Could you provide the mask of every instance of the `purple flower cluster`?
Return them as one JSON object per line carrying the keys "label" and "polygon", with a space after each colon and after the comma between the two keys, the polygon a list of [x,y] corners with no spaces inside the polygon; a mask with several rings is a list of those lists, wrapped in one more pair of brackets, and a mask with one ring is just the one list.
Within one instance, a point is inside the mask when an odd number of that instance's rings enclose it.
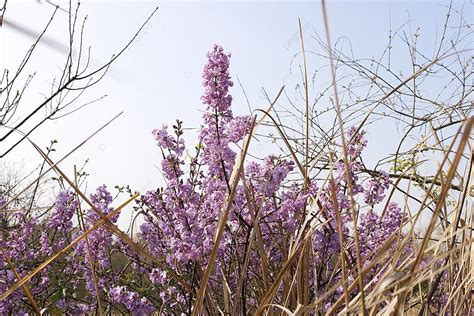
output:
{"label": "purple flower cluster", "polygon": [[348,140],[347,147],[347,152],[349,156],[354,157],[360,157],[361,154],[364,149],[367,145],[367,141],[364,136],[365,133],[362,129],[360,132],[356,126],[351,126],[346,133],[347,133]]}
{"label": "purple flower cluster", "polygon": [[385,192],[389,187],[390,184],[392,184],[388,173],[382,171],[379,176],[373,177],[369,180],[369,183],[365,191],[364,195],[365,199],[365,203],[372,206],[379,203],[383,200],[385,196]]}
{"label": "purple flower cluster", "polygon": [[[85,238],[78,243],[71,258],[71,273],[82,276],[75,280],[77,287],[81,281],[85,281],[85,287],[94,297],[96,291],[89,256],[91,257],[92,263],[95,267],[96,280],[100,291],[104,291],[115,283],[117,278],[112,274],[110,274],[111,262],[111,258],[110,253],[114,246],[114,243],[111,232],[103,227],[100,227],[88,235],[88,247]],[[90,200],[97,209],[106,215],[110,213],[113,209],[110,205],[112,201],[112,197],[105,185],[97,188],[95,193],[90,195]],[[101,219],[100,215],[95,210],[89,209],[85,217],[85,230]],[[115,216],[111,218],[111,222],[116,222],[119,217]],[[76,232],[77,236],[83,232]]]}
{"label": "purple flower cluster", "polygon": [[72,219],[78,207],[78,203],[76,198],[74,194],[69,191],[61,191],[57,196],[55,204],[55,208],[53,213],[48,224],[49,227],[64,232],[69,231],[73,226]]}
{"label": "purple flower cluster", "polygon": [[[13,264],[17,273],[22,277],[30,271],[32,263],[45,258],[45,254],[38,251],[40,246],[36,241],[35,234],[37,231],[38,219],[30,216],[21,210],[13,211],[8,209],[6,198],[0,198],[0,244]],[[25,299],[23,290],[20,288],[11,294],[7,299],[0,301],[0,315],[19,314],[28,314],[29,308],[23,303]],[[3,293],[15,283],[17,279],[14,273],[10,268],[4,255],[0,251],[0,293]],[[30,283],[34,285],[32,292],[34,294],[43,292],[50,284],[46,270],[44,272],[34,277]]]}
{"label": "purple flower cluster", "polygon": [[117,286],[110,289],[108,296],[112,302],[122,304],[134,315],[139,316],[145,315],[149,315],[156,310],[153,305],[145,298],[140,296],[137,292],[128,290],[125,286]]}
{"label": "purple flower cluster", "polygon": [[400,229],[403,222],[403,214],[399,206],[395,202],[390,202],[383,217],[379,216],[372,209],[365,214],[362,214],[359,226],[359,230],[360,242],[363,246],[361,255],[366,258],[395,232]]}
{"label": "purple flower cluster", "polygon": [[229,73],[230,55],[225,53],[222,47],[216,44],[212,50],[207,54],[208,60],[204,68],[203,77],[204,95],[201,97],[203,102],[211,112],[226,113],[229,109],[233,98],[228,94],[229,88],[233,86]]}

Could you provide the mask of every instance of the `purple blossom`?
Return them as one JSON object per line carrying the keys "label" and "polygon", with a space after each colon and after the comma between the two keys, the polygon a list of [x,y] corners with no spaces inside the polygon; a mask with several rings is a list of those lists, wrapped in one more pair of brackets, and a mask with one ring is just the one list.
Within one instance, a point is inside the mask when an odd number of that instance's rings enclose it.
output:
{"label": "purple blossom", "polygon": [[365,214],[362,214],[359,226],[359,234],[361,243],[364,245],[362,255],[365,257],[375,250],[397,230],[401,227],[402,222],[404,222],[404,217],[398,204],[391,202],[387,207],[386,212],[383,217],[379,216],[372,209]]}
{"label": "purple blossom", "polygon": [[225,54],[223,48],[216,44],[213,48],[207,55],[208,61],[204,68],[203,77],[204,94],[202,98],[203,103],[207,105],[209,110],[215,110],[218,112],[224,112],[229,109],[233,98],[228,94],[229,88],[233,86],[233,83],[230,79],[230,75],[228,70],[230,62],[230,54]]}
{"label": "purple blossom", "polygon": [[172,148],[173,146],[173,137],[167,133],[167,125],[163,124],[161,128],[159,129],[154,129],[152,133],[159,146],[163,148],[164,149]]}
{"label": "purple blossom", "polygon": [[56,199],[54,212],[53,213],[48,224],[50,228],[57,229],[64,232],[69,230],[73,227],[72,219],[78,207],[78,203],[73,193],[69,191],[63,191],[58,194]]}
{"label": "purple blossom", "polygon": [[229,141],[232,142],[236,143],[242,140],[244,137],[250,130],[252,119],[250,116],[236,116],[229,124]]}
{"label": "purple blossom", "polygon": [[361,154],[363,150],[366,146],[367,145],[367,141],[364,136],[365,132],[363,131],[357,131],[357,127],[355,126],[351,126],[346,133],[348,138],[347,141],[347,152],[350,158],[354,159],[360,157]]}
{"label": "purple blossom", "polygon": [[150,303],[148,299],[141,297],[138,293],[134,291],[130,291],[124,286],[118,286],[110,289],[108,296],[113,302],[122,304],[134,315],[148,315],[152,314],[155,310],[154,306]]}
{"label": "purple blossom", "polygon": [[153,269],[149,276],[150,280],[153,284],[157,284],[162,285],[166,283],[167,279],[167,272],[165,271],[160,271],[160,270],[156,268],[154,269]]}
{"label": "purple blossom", "polygon": [[389,187],[392,182],[391,181],[388,173],[381,171],[379,175],[370,179],[367,187],[364,194],[365,199],[364,202],[372,206],[381,202],[385,196],[385,192]]}

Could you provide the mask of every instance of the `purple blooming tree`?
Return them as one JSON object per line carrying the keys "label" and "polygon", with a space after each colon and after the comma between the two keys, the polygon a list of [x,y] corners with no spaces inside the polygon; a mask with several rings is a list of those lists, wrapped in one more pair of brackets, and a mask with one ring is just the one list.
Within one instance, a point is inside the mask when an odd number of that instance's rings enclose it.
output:
{"label": "purple blooming tree", "polygon": [[[362,294],[368,293],[373,313],[385,311],[392,306],[384,297],[396,294],[393,288],[384,288],[396,270],[403,275],[418,264],[424,269],[429,266],[443,267],[444,260],[416,259],[417,235],[405,227],[411,219],[406,209],[387,197],[394,184],[388,171],[367,171],[362,155],[368,144],[365,131],[354,125],[343,131],[347,140],[345,156],[340,149],[331,150],[329,163],[315,175],[304,179],[299,175],[299,161],[274,153],[260,159],[246,158],[236,189],[231,187],[230,178],[236,166],[237,151],[243,140],[250,132],[252,121],[251,116],[234,116],[232,109],[230,55],[215,44],[208,54],[203,73],[203,96],[204,112],[196,146],[189,147],[184,141],[182,123],[179,119],[171,128],[164,124],[152,132],[160,153],[164,186],[147,192],[137,199],[134,209],[139,215],[139,233],[134,237],[140,250],[114,235],[109,225],[96,228],[41,272],[0,302],[0,314],[28,313],[37,310],[28,294],[29,288],[36,302],[50,313],[85,314],[98,310],[102,313],[184,315],[192,314],[206,268],[210,267],[211,253],[215,246],[218,252],[204,298],[204,312],[208,314],[255,314],[264,309],[276,311],[283,306],[291,310],[305,308],[304,312],[314,315],[329,313],[346,312],[350,301],[357,301]],[[106,216],[119,209],[112,206],[114,199],[104,184],[89,196],[93,209],[82,202],[81,194],[65,185],[57,195],[52,208],[42,215],[14,209],[4,196],[0,197],[0,223],[6,228],[7,215],[10,229],[1,229],[0,293],[4,293],[22,277],[30,273],[40,264],[63,249],[103,219],[101,213]],[[233,189],[233,196],[222,239],[216,246],[216,234],[223,209]],[[449,301],[449,295],[433,292],[428,303],[429,307],[440,311]],[[450,273],[442,272],[439,282],[445,282],[461,269],[455,266]],[[359,274],[365,287],[361,289],[355,281]],[[110,218],[110,224],[117,224],[118,213]],[[407,302],[417,295],[407,297]]]}

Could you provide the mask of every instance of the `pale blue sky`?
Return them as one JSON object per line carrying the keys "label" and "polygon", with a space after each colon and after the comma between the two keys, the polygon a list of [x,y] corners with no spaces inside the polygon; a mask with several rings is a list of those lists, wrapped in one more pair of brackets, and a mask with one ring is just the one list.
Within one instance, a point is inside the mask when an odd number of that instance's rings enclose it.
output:
{"label": "pale blue sky", "polygon": [[[200,100],[201,90],[201,73],[206,59],[205,54],[215,42],[233,54],[231,61],[231,75],[239,76],[254,109],[268,106],[260,91],[263,86],[272,97],[284,83],[291,89],[299,74],[289,75],[291,59],[300,49],[298,35],[298,17],[302,22],[308,50],[317,51],[321,49],[311,37],[316,33],[324,38],[323,23],[320,2],[265,1],[260,3],[246,1],[220,2],[82,1],[80,15],[88,14],[85,32],[85,45],[92,45],[93,67],[108,59],[127,41],[157,4],[160,8],[150,23],[128,51],[113,65],[108,77],[82,97],[84,103],[106,93],[108,97],[66,118],[44,125],[31,138],[44,148],[51,139],[59,139],[56,159],[80,142],[83,138],[120,111],[126,111],[121,117],[82,148],[61,166],[72,175],[72,164],[80,164],[89,157],[89,190],[103,183],[111,187],[117,184],[130,184],[134,189],[143,191],[161,183],[161,176],[154,166],[159,164],[160,156],[150,132],[164,123],[171,125],[177,117],[183,120],[186,127],[199,127],[202,107]],[[390,24],[395,31],[411,18],[411,29],[420,28],[419,47],[431,56],[445,17],[448,1],[327,1],[333,43],[340,36],[345,36],[351,40],[355,57],[379,57],[387,44]],[[36,105],[42,98],[40,92],[49,90],[49,84],[59,72],[65,57],[55,50],[42,45],[31,59],[29,72],[38,72],[25,98],[25,105]],[[36,1],[9,1],[5,19],[38,31],[47,23],[53,7],[46,3],[40,4]],[[1,66],[14,69],[32,41],[5,25],[1,30]],[[368,136],[375,145],[368,151],[374,161],[386,150],[393,148],[387,138],[393,131],[383,126],[374,126],[376,132]],[[58,17],[47,34],[48,39],[67,45],[66,13],[58,12]],[[22,161],[27,171],[40,161],[26,143],[7,156],[8,160]],[[399,39],[392,52],[392,64],[401,70],[409,70],[409,52]],[[248,107],[237,83],[233,90],[235,114],[248,114]],[[459,9],[464,5],[467,19],[472,20],[472,5],[465,1],[455,1],[455,7]],[[312,69],[321,66],[318,59],[310,57],[309,64]],[[330,81],[328,77],[317,77],[316,84],[322,86]],[[298,57],[293,67],[303,61]]]}

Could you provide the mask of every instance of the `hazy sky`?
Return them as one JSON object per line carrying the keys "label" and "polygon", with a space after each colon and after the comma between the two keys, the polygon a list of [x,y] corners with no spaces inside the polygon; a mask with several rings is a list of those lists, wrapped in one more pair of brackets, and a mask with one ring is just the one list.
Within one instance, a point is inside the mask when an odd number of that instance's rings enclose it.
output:
{"label": "hazy sky", "polygon": [[[324,35],[320,1],[295,2],[291,1],[221,1],[166,2],[138,1],[83,1],[79,13],[80,17],[88,16],[84,34],[84,46],[91,46],[91,70],[106,61],[124,45],[155,7],[159,5],[159,10],[141,35],[114,65],[102,81],[83,95],[77,105],[85,103],[104,95],[108,97],[65,118],[45,124],[33,134],[32,139],[44,148],[52,138],[59,140],[53,159],[58,159],[101,125],[121,111],[125,111],[122,116],[78,151],[61,166],[72,176],[72,164],[80,165],[88,157],[89,190],[103,183],[111,187],[117,184],[130,184],[133,189],[143,191],[161,183],[161,175],[154,166],[159,165],[160,157],[151,134],[152,130],[164,123],[171,125],[179,117],[186,127],[198,128],[203,107],[200,101],[202,69],[206,60],[206,53],[214,43],[219,43],[232,54],[231,73],[237,84],[236,75],[240,78],[249,98],[252,108],[262,108],[268,106],[260,90],[264,88],[273,97],[282,85],[291,82],[290,66],[293,56],[300,51],[298,32],[298,17],[302,21],[308,51],[321,49],[310,36]],[[432,52],[445,18],[448,1],[327,1],[333,41],[343,35],[351,40],[354,57],[379,57],[388,42],[389,28],[396,30],[409,20],[413,30],[420,26],[419,47],[425,51]],[[40,32],[49,19],[54,8],[45,1],[9,1],[5,18],[6,22],[0,32],[1,57],[0,67],[14,70],[33,40],[10,26],[9,22],[35,32]],[[45,36],[48,45],[40,45],[30,61],[28,73],[37,72],[22,104],[31,109],[43,100],[55,77],[59,76],[66,57],[61,47],[67,47],[67,14],[60,10]],[[7,160],[22,163],[26,173],[41,161],[32,148],[25,143],[7,156]],[[249,110],[238,83],[232,90],[234,98],[234,114],[248,114]],[[392,60],[401,70],[408,66],[409,51],[401,44],[393,50]],[[377,132],[368,136],[371,140],[388,146],[386,138],[392,131],[379,126]],[[455,7],[461,9],[464,4],[468,20],[472,18],[472,5],[467,1],[455,2]],[[376,161],[379,147],[369,152]],[[316,83],[328,83],[328,77],[316,79]],[[68,7],[67,2],[59,2],[64,9]],[[298,57],[293,63],[302,64]],[[40,111],[38,118],[45,113]]]}

